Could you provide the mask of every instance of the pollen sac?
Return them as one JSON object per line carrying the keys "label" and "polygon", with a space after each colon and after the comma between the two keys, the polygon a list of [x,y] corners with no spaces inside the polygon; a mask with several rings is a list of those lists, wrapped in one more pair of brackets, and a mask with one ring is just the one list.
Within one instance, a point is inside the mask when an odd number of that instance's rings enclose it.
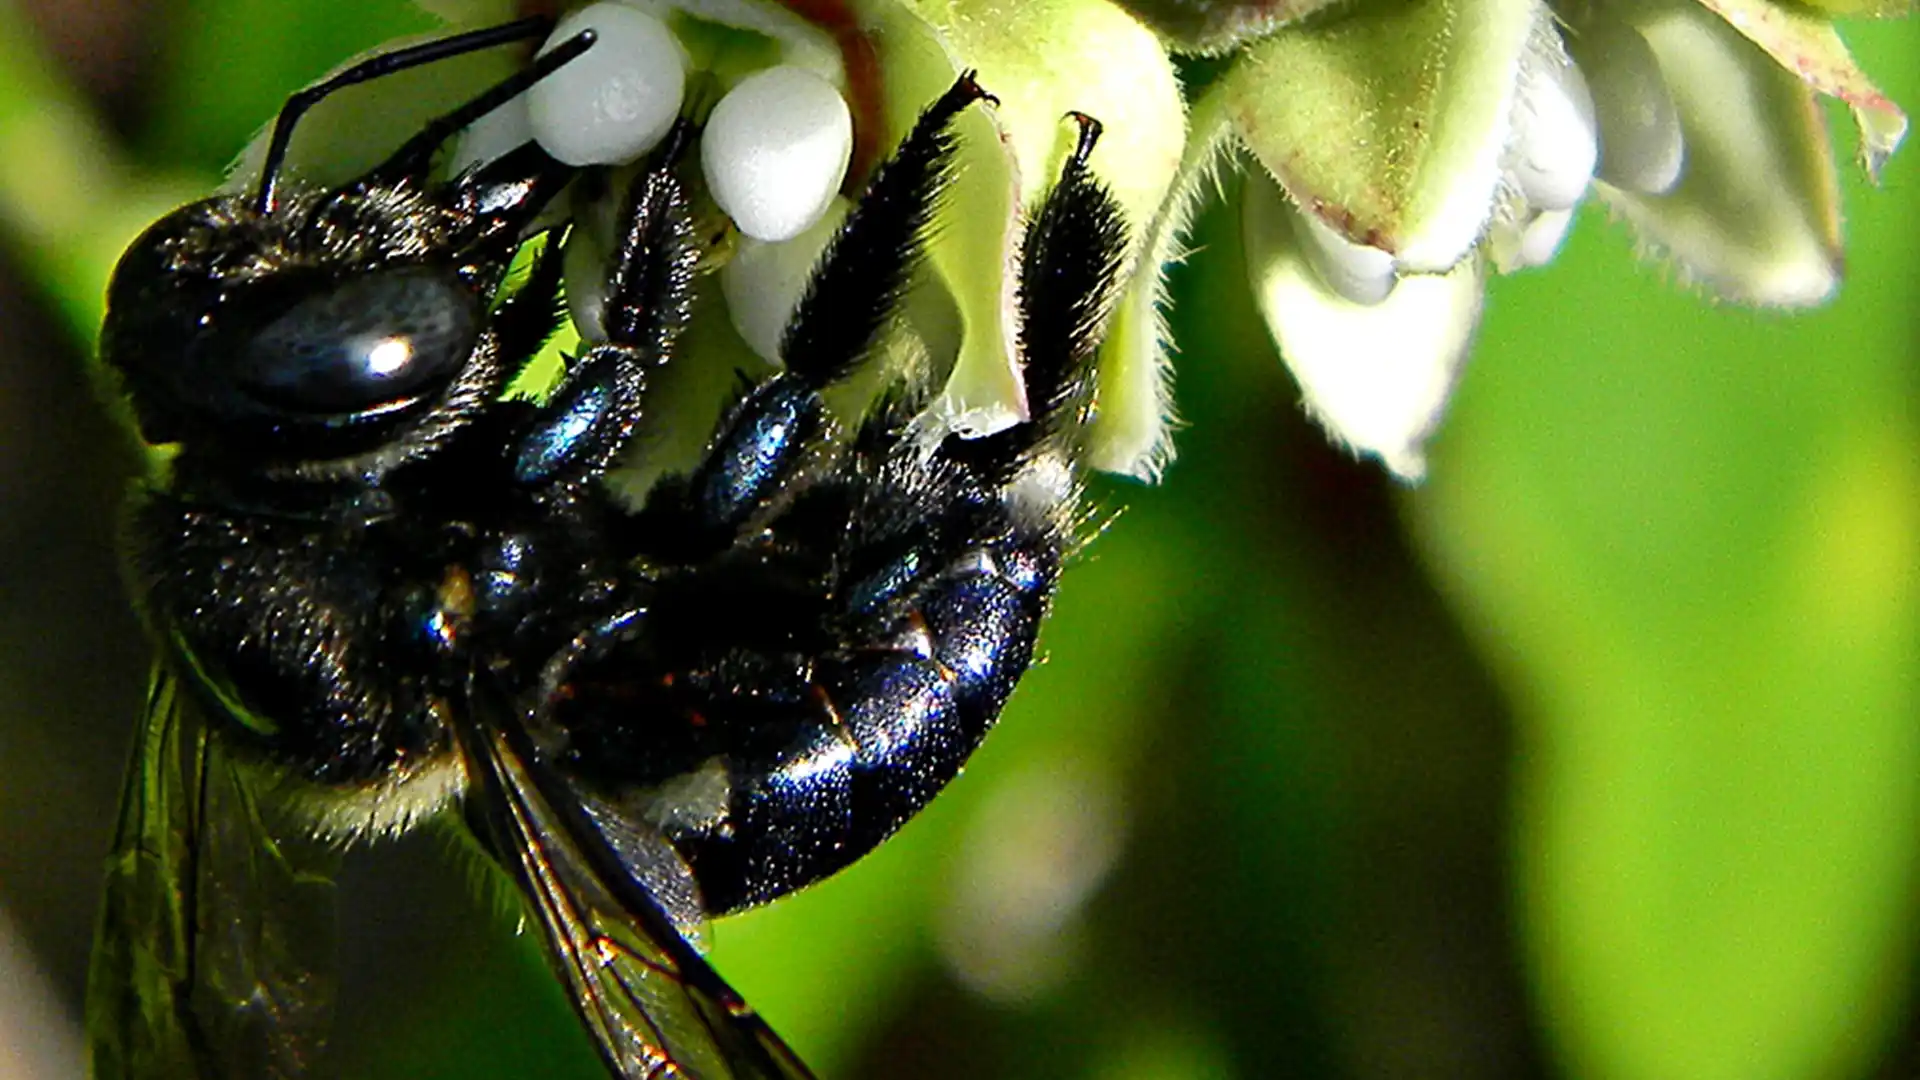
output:
{"label": "pollen sac", "polygon": [[838,90],[821,76],[793,65],[778,65],[753,74],[731,89],[713,109],[702,137],[702,165],[713,198],[747,237],[775,243],[798,236],[821,218],[839,188],[847,170],[853,135],[850,109]]}
{"label": "pollen sac", "polygon": [[624,4],[605,2],[588,5],[561,21],[548,41],[547,50],[589,28],[599,34],[597,44],[580,58],[534,86],[526,95],[534,139],[556,160],[576,166],[629,163],[657,145],[673,125],[683,102],[687,64],[680,45],[662,20]]}

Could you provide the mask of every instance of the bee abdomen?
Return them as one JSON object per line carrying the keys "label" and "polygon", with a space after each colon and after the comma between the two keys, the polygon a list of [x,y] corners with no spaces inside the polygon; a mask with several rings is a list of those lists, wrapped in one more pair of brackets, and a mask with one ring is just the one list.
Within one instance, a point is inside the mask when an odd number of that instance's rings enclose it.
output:
{"label": "bee abdomen", "polygon": [[827,876],[865,855],[921,810],[955,777],[997,719],[1010,693],[1032,661],[1037,634],[1056,577],[1059,555],[1051,534],[1037,534],[999,554],[978,548],[921,589],[908,610],[907,627],[884,645],[854,647],[820,659],[814,670],[814,716],[787,746],[769,758],[730,758],[731,799],[724,827],[683,833],[673,838],[693,866],[709,910],[723,912],[765,902]]}

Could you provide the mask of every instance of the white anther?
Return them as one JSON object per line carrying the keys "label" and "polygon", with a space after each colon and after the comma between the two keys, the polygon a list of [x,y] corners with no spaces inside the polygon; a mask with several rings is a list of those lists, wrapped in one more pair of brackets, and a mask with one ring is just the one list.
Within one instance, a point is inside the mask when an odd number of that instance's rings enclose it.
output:
{"label": "white anther", "polygon": [[1597,20],[1569,41],[1587,75],[1591,87],[1602,148],[1598,174],[1604,181],[1628,190],[1646,194],[1664,194],[1678,182],[1684,168],[1685,142],[1671,91],[1651,47],[1635,28],[1611,20]]}
{"label": "white anther", "polygon": [[745,235],[765,242],[793,239],[819,220],[844,179],[853,142],[850,109],[834,85],[800,67],[780,65],[755,73],[732,88],[712,110],[702,137],[702,163],[712,197]]}
{"label": "white anther", "polygon": [[1591,182],[1599,152],[1592,97],[1579,68],[1562,54],[1556,42],[1551,49],[1537,47],[1522,65],[1519,93],[1515,109],[1515,140],[1511,166],[1514,180],[1530,206],[1540,210],[1564,210],[1575,206]]}
{"label": "white anther", "polygon": [[530,121],[535,138],[555,159],[570,165],[614,164],[632,161],[658,144],[674,123],[683,101],[686,62],[679,44],[662,20],[618,2],[591,3],[561,21],[542,52],[589,28],[595,31],[599,40],[584,54],[537,84],[528,92]]}
{"label": "white anther", "polygon": [[766,360],[780,362],[779,345],[785,328],[824,249],[852,204],[837,197],[819,219],[800,235],[782,243],[770,243],[744,237],[731,260],[719,272],[720,281],[730,318],[737,332],[753,351]]}
{"label": "white anther", "polygon": [[1339,295],[1357,304],[1372,305],[1382,302],[1392,293],[1397,279],[1392,254],[1377,248],[1355,243],[1324,222],[1315,214],[1303,211],[1299,215],[1306,252],[1319,277]]}

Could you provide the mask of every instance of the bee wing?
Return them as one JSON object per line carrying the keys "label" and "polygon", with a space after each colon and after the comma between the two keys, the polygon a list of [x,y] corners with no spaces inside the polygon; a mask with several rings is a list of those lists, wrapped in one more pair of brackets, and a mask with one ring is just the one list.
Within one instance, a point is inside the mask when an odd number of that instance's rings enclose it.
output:
{"label": "bee wing", "polygon": [[86,1022],[94,1080],[293,1078],[305,1075],[323,1045],[331,1020],[335,854],[313,843],[284,843],[268,828],[243,770],[226,752],[174,677],[162,670],[155,674],[126,779],[89,974]]}
{"label": "bee wing", "polygon": [[[812,1073],[698,954],[659,899],[683,893],[674,871],[690,886],[692,872],[673,855],[671,871],[654,855],[636,857],[636,834],[616,840],[604,833],[564,779],[540,764],[522,730],[497,712],[488,718],[482,705],[481,723],[460,733],[472,786],[468,798],[468,817],[495,858],[514,876],[545,936],[549,958],[611,1071],[625,1080],[812,1080]],[[658,836],[658,850],[672,851]]]}

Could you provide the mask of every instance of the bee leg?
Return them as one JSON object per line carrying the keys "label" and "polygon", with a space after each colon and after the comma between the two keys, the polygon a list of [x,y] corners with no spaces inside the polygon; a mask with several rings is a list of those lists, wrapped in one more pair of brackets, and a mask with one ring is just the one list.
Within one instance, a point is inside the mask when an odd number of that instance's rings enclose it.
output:
{"label": "bee leg", "polygon": [[[1093,359],[1128,238],[1120,210],[1085,166],[1097,129],[1083,120],[1083,142],[1026,233],[1020,298],[1031,420],[989,439],[947,439],[930,453],[914,443],[907,409],[898,407],[865,426],[852,464],[861,471],[839,516],[783,514],[771,523],[777,550],[835,550],[824,612],[808,609],[800,587],[785,593],[744,575],[767,572],[762,561],[733,569],[723,562],[669,584],[652,612],[654,639],[685,651],[651,660],[672,673],[649,715],[670,711],[697,718],[683,762],[726,761],[726,812],[664,827],[694,868],[705,900],[716,913],[771,900],[845,866],[885,839],[938,793],[977,747],[1032,659],[1036,638],[1079,518],[1078,470],[1070,454],[1090,405]],[[722,649],[741,642],[737,596],[753,596],[755,633],[800,641],[791,654],[766,644],[750,659]],[[659,755],[666,745],[658,724],[642,728],[646,751]],[[712,732],[753,732],[721,746]],[[823,624],[830,629],[808,640],[801,628]],[[697,657],[717,653],[723,661],[701,665]]]}
{"label": "bee leg", "polygon": [[832,240],[786,328],[781,351],[785,369],[749,389],[724,417],[702,462],[685,481],[663,486],[648,506],[647,544],[670,558],[689,559],[720,550],[780,498],[828,428],[821,391],[850,374],[866,356],[900,302],[923,251],[926,231],[939,196],[950,178],[955,141],[949,129],[956,116],[973,101],[991,98],[967,73],[923,113],[892,157],[877,169],[866,190]]}
{"label": "bee leg", "polygon": [[927,231],[938,199],[951,179],[956,140],[949,127],[962,111],[976,100],[997,101],[967,72],[923,112],[892,158],[881,165],[829,245],[784,331],[780,354],[787,371],[817,390],[848,375],[866,354],[905,294],[912,271],[923,255]]}
{"label": "bee leg", "polygon": [[1031,415],[1029,422],[1009,429],[999,439],[949,440],[944,452],[991,472],[997,462],[1003,476],[1016,464],[1030,464],[1033,450],[1042,446],[1071,455],[1093,408],[1095,358],[1117,290],[1116,283],[1130,242],[1123,212],[1105,185],[1088,170],[1087,163],[1103,128],[1094,118],[1077,112],[1068,115],[1080,127],[1078,141],[1051,193],[1031,222],[1023,240],[1019,294],[1021,317],[1020,343]]}
{"label": "bee leg", "polygon": [[498,341],[497,354],[503,357],[525,357],[531,360],[565,323],[567,313],[562,294],[563,270],[562,245],[556,231],[550,233],[524,284],[500,304],[492,322],[492,329]]}
{"label": "bee leg", "polygon": [[576,495],[582,485],[599,477],[623,448],[640,418],[647,371],[665,360],[687,322],[698,251],[684,189],[672,170],[683,139],[675,138],[632,183],[607,287],[603,318],[607,341],[593,346],[570,365],[567,376],[514,442],[512,470],[516,483],[540,489],[560,488]]}

